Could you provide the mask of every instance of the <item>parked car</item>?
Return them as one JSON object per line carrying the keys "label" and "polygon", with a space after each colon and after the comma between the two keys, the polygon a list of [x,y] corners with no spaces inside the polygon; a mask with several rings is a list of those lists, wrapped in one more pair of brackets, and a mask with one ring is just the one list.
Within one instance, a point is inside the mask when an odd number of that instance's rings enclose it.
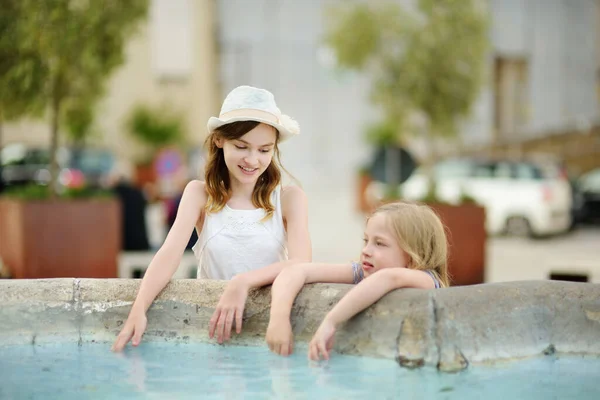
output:
{"label": "parked car", "polygon": [[[57,161],[59,168],[58,182],[62,187],[99,186],[112,169],[115,161],[114,156],[110,151],[104,149],[88,148],[79,149],[63,147],[57,151]],[[49,153],[48,148],[17,143],[8,145],[1,149],[1,179],[7,187],[32,183],[44,185],[50,182]]]}
{"label": "parked car", "polygon": [[600,223],[600,168],[597,168],[586,173],[574,181],[574,218],[576,224],[583,223]]}
{"label": "parked car", "polygon": [[[460,158],[443,161],[433,166],[433,173],[437,188],[436,193],[440,200],[453,204],[458,204],[465,194],[486,208],[486,228],[489,234],[506,234],[520,236],[537,236],[555,234],[566,232],[571,224],[572,190],[567,178],[558,168],[550,169],[547,165],[543,167],[532,162],[519,161]],[[418,169],[401,187],[402,197],[412,200],[420,200],[426,196],[430,185],[423,169]],[[384,191],[380,182],[376,191],[380,196]]]}

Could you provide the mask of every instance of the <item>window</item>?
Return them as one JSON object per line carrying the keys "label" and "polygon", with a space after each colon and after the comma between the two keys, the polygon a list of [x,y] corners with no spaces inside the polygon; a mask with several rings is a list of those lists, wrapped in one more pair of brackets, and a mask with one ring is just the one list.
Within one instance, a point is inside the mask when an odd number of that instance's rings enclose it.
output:
{"label": "window", "polygon": [[512,178],[511,165],[505,162],[501,162],[496,165],[496,167],[494,173],[494,178],[508,179]]}
{"label": "window", "polygon": [[152,64],[154,75],[161,80],[182,80],[188,79],[192,71],[192,36],[193,28],[192,23],[193,9],[191,0],[152,0],[150,16],[150,35]]}
{"label": "window", "polygon": [[490,178],[494,177],[495,173],[495,165],[491,163],[486,163],[482,164],[477,164],[473,170],[473,177],[480,178]]}
{"label": "window", "polygon": [[513,165],[509,162],[489,162],[476,165],[473,171],[473,176],[479,178],[513,179],[514,177]]}
{"label": "window", "polygon": [[45,165],[50,163],[50,157],[49,150],[41,149],[30,149],[27,153],[24,159],[24,164],[31,165]]}
{"label": "window", "polygon": [[537,167],[533,165],[524,163],[519,163],[514,165],[514,172],[515,170],[514,177],[515,179],[524,180],[538,180],[543,179],[543,175],[541,170]]}
{"label": "window", "polygon": [[495,61],[494,70],[495,79],[494,90],[495,101],[494,112],[495,136],[496,140],[504,138],[513,137],[525,126],[528,118],[528,102],[527,98],[528,84],[528,67],[526,59],[514,58],[497,57]]}
{"label": "window", "polygon": [[449,161],[445,161],[440,163],[435,166],[434,172],[436,179],[461,178],[468,177],[470,173],[471,169],[471,163],[467,161],[455,160],[451,160]]}
{"label": "window", "polygon": [[582,176],[580,181],[582,189],[591,192],[596,193],[600,193],[600,170],[595,170]]}

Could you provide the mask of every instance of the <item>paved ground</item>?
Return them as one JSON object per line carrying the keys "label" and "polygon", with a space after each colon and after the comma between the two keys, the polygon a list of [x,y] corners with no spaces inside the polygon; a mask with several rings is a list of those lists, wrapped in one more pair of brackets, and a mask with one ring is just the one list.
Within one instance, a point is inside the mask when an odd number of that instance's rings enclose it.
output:
{"label": "paved ground", "polygon": [[600,227],[582,227],[570,233],[552,238],[540,240],[527,240],[512,238],[493,238],[488,241],[486,280],[490,282],[536,279],[548,279],[551,273],[580,274],[587,276],[590,282],[600,283]]}

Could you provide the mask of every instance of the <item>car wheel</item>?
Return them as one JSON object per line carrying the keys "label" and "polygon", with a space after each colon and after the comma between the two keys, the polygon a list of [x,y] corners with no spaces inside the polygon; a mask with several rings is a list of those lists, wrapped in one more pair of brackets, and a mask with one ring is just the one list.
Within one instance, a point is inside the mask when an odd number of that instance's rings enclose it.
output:
{"label": "car wheel", "polygon": [[520,216],[509,217],[506,223],[506,228],[505,230],[507,235],[511,236],[522,237],[532,237],[532,232],[530,224],[527,218]]}

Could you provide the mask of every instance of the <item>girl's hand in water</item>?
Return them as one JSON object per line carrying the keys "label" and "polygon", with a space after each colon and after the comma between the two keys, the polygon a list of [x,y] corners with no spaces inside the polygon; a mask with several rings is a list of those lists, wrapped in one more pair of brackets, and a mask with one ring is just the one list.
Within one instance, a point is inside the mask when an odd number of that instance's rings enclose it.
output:
{"label": "girl's hand in water", "polygon": [[234,320],[235,320],[236,332],[241,334],[242,323],[242,319],[249,288],[247,284],[241,279],[234,277],[227,285],[210,320],[209,327],[209,337],[213,338],[216,331],[218,344],[230,339]]}
{"label": "girl's hand in water", "polygon": [[147,326],[147,318],[145,312],[137,312],[132,310],[125,324],[114,343],[111,350],[115,352],[121,352],[130,340],[132,340],[132,346],[137,346],[141,343],[142,336]]}
{"label": "girl's hand in water", "polygon": [[293,354],[293,335],[291,325],[289,318],[277,318],[271,317],[267,330],[265,339],[271,351],[282,356],[287,356]]}
{"label": "girl's hand in water", "polygon": [[309,358],[314,361],[318,361],[321,357],[326,360],[329,359],[329,353],[333,346],[336,327],[332,322],[325,318],[314,335],[309,345]]}

